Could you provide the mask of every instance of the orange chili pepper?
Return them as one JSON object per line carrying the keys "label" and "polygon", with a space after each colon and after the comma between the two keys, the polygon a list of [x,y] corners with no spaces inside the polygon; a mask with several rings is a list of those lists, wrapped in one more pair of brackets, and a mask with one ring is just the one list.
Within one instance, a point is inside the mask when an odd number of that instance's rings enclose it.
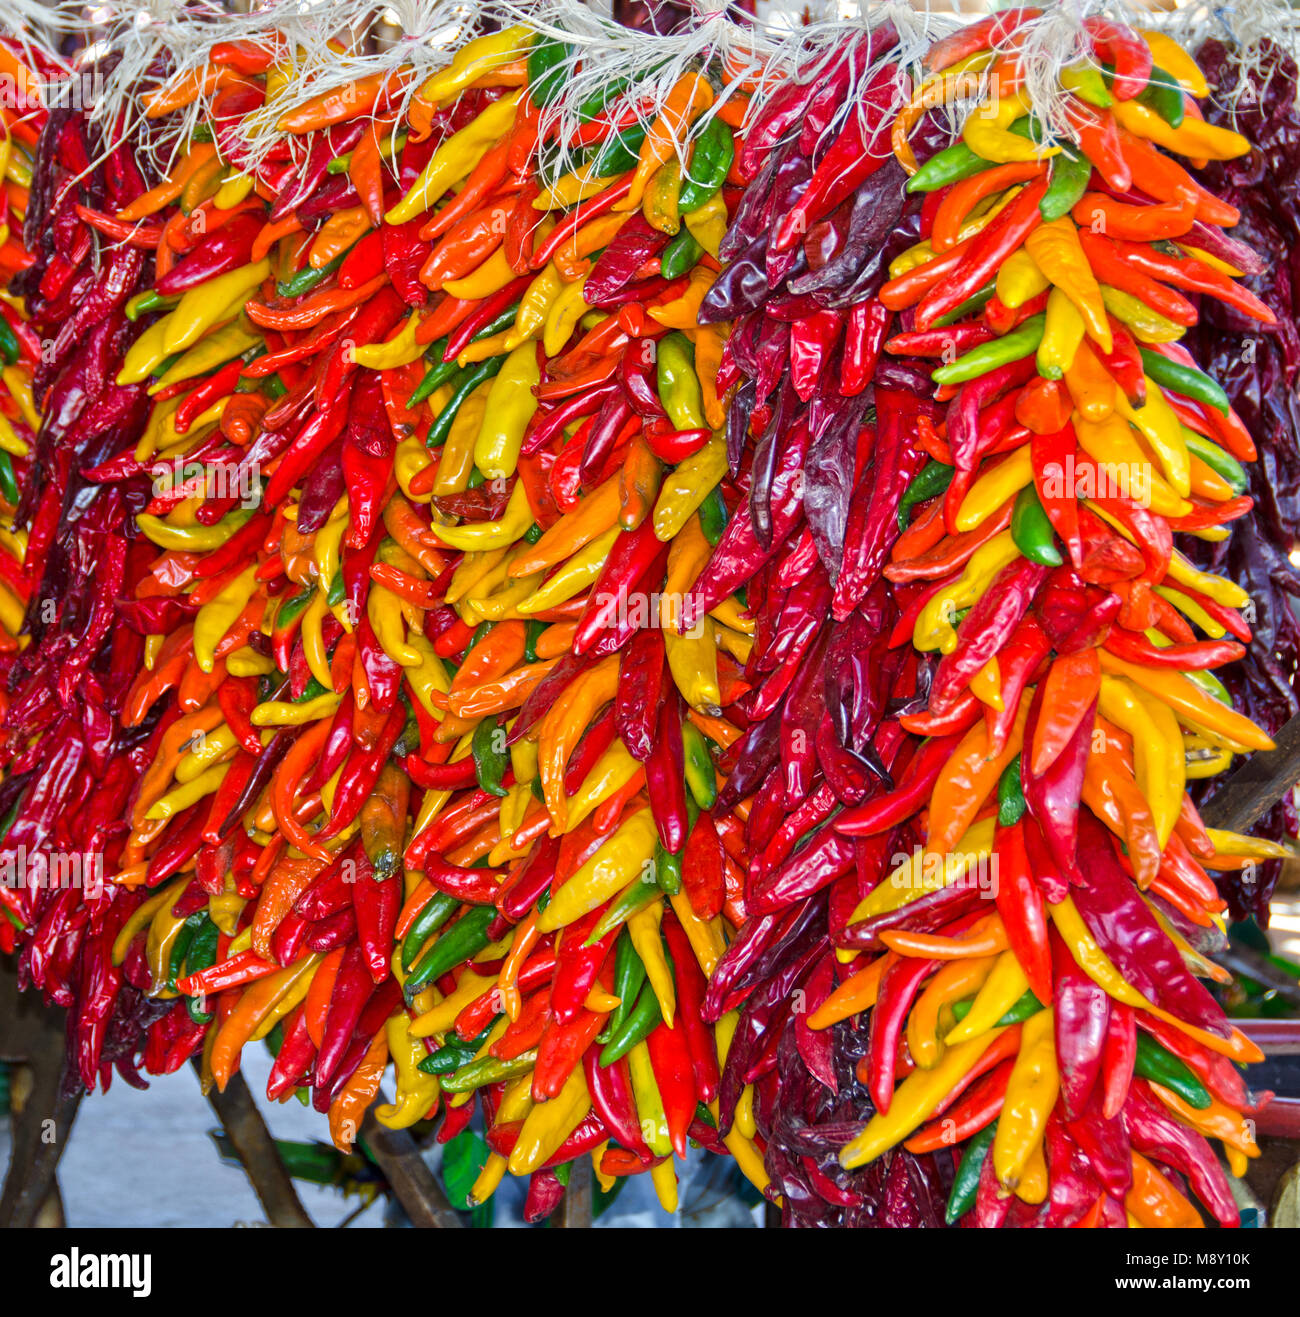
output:
{"label": "orange chili pepper", "polygon": [[880,940],[893,951],[903,956],[920,957],[938,960],[955,960],[991,956],[1007,949],[1008,939],[1001,917],[995,914],[982,920],[966,933],[957,937],[912,932],[907,930],[885,930],[880,935]]}
{"label": "orange chili pepper", "polygon": [[660,114],[651,127],[642,143],[628,194],[614,205],[615,211],[631,211],[638,208],[650,179],[659,168],[675,155],[690,123],[713,104],[714,93],[707,79],[702,74],[691,72],[680,78],[671,90]]}
{"label": "orange chili pepper", "polygon": [[936,213],[930,239],[932,249],[936,252],[947,251],[959,241],[962,225],[978,203],[1010,187],[1037,177],[1045,171],[1045,164],[1037,161],[1004,163],[982,171],[953,185],[947,192]]}
{"label": "orange chili pepper", "polygon": [[271,792],[271,806],[279,829],[289,843],[305,854],[324,861],[330,861],[331,852],[313,838],[299,822],[294,808],[297,792],[308,773],[315,765],[331,728],[331,719],[322,717],[301,733],[285,756],[273,780]]}
{"label": "orange chili pepper", "polygon": [[216,146],[212,143],[200,143],[195,145],[170,177],[146,192],[117,212],[118,220],[136,220],[146,218],[174,202],[179,198],[186,183],[193,174],[216,157]]}
{"label": "orange chili pepper", "polygon": [[334,984],[347,948],[339,947],[327,954],[319,966],[309,988],[303,1006],[305,1022],[309,1038],[319,1048],[323,1040],[325,1024],[332,998]]}

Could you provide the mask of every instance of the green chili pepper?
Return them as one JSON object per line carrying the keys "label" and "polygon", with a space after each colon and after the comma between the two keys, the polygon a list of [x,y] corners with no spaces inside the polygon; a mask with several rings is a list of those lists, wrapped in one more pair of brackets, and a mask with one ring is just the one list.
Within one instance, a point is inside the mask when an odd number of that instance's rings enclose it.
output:
{"label": "green chili pepper", "polygon": [[655,850],[654,871],[656,882],[653,900],[661,894],[676,895],[681,891],[682,881],[682,854],[667,851],[660,843]]}
{"label": "green chili pepper", "polygon": [[684,178],[679,198],[679,213],[685,215],[697,209],[711,199],[721,188],[732,166],[735,153],[734,137],[730,128],[717,116],[709,121],[696,140],[690,163],[688,176]]}
{"label": "green chili pepper", "polygon": [[345,580],[341,566],[332,581],[327,596],[327,604],[332,607],[343,603],[347,596]]}
{"label": "green chili pepper", "polygon": [[411,1000],[425,986],[484,949],[488,944],[487,929],[497,914],[495,906],[478,906],[470,909],[426,952],[412,970],[405,983],[404,990],[407,1000]]}
{"label": "green chili pepper", "polygon": [[688,721],[682,724],[682,735],[685,758],[685,774],[687,785],[695,802],[701,810],[711,809],[718,795],[715,766],[706,739],[696,726]]}
{"label": "green chili pepper", "polygon": [[[193,974],[209,968],[215,963],[220,930],[209,918],[207,923],[200,925],[188,947],[184,962],[186,974]],[[192,1021],[198,1024],[208,1023],[213,1017],[212,1012],[201,1009],[198,997],[186,996],[186,1007]]]}
{"label": "green chili pepper", "polygon": [[1021,758],[1018,754],[1008,765],[1000,777],[998,785],[998,823],[1005,827],[1012,826],[1022,818],[1027,808],[1023,793],[1021,777]]}
{"label": "green chili pepper", "polygon": [[906,183],[905,190],[910,193],[935,191],[975,175],[992,167],[994,163],[979,156],[963,142],[959,142],[931,156]]}
{"label": "green chili pepper", "polygon": [[140,316],[150,312],[173,309],[180,301],[179,295],[163,296],[151,288],[132,297],[125,306],[126,318],[134,323]]}
{"label": "green chili pepper", "polygon": [[1055,533],[1038,496],[1035,486],[1031,483],[1022,489],[1013,506],[1011,532],[1013,541],[1024,557],[1033,562],[1051,566],[1061,565],[1064,561],[1055,541]]}
{"label": "green chili pepper", "polygon": [[1137,102],[1156,113],[1172,127],[1178,128],[1185,118],[1185,101],[1182,87],[1174,77],[1160,67],[1153,64],[1148,84],[1136,98]]}
{"label": "green chili pepper", "polygon": [[1114,97],[1101,70],[1087,65],[1069,67],[1068,74],[1068,90],[1086,103],[1099,108],[1108,108],[1114,103]]}
{"label": "green chili pepper", "polygon": [[1224,685],[1212,672],[1200,670],[1191,670],[1184,673],[1187,678],[1200,687],[1208,694],[1227,706],[1232,707],[1232,698]]}
{"label": "green chili pepper", "polygon": [[442,892],[436,892],[422,908],[408,929],[403,939],[401,957],[402,968],[406,972],[417,960],[429,938],[457,912],[461,904],[458,898]]}
{"label": "green chili pepper", "polygon": [[596,117],[613,101],[642,78],[650,78],[664,66],[665,61],[660,60],[642,73],[626,75],[605,81],[600,88],[587,96],[581,103],[578,110],[579,118],[584,122],[588,122]]}
{"label": "green chili pepper", "polygon": [[1043,337],[1046,321],[1046,313],[1040,313],[1028,318],[1014,330],[1000,337],[978,345],[949,364],[940,366],[931,373],[934,383],[942,385],[962,383],[981,377],[1002,366],[1023,359],[1036,351]]}
{"label": "green chili pepper", "polygon": [[910,519],[911,510],[916,506],[944,493],[950,484],[954,471],[954,467],[932,458],[927,464],[912,480],[903,494],[898,511],[898,526],[900,531],[905,530]]}
{"label": "green chili pepper", "polygon": [[1173,1091],[1196,1109],[1207,1109],[1211,1104],[1211,1096],[1199,1079],[1185,1063],[1144,1032],[1137,1033],[1134,1073]]}
{"label": "green chili pepper", "polygon": [[188,916],[174,942],[169,959],[165,989],[175,992],[176,988],[176,981],[180,974],[190,948],[198,932],[203,925],[211,922],[205,909]]}
{"label": "green chili pepper", "polygon": [[475,1038],[466,1040],[452,1034],[444,1046],[432,1052],[420,1062],[418,1068],[426,1073],[437,1074],[450,1074],[471,1060],[484,1044],[500,1017],[498,1016]]}
{"label": "green chili pepper", "polygon": [[662,1016],[658,1000],[651,984],[647,981],[641,989],[634,1006],[624,1019],[619,1027],[613,1030],[599,1057],[599,1063],[603,1068],[620,1059],[639,1042],[643,1041],[661,1022]]}
{"label": "green chili pepper", "polygon": [[506,359],[505,354],[489,358],[466,369],[457,381],[452,396],[433,421],[426,437],[426,445],[431,448],[440,447],[446,440],[461,406],[474,390],[499,372]]}
{"label": "green chili pepper", "polygon": [[624,928],[620,933],[615,945],[615,961],[613,979],[613,993],[620,998],[620,1003],[614,1010],[598,1038],[602,1042],[607,1042],[622,1025],[628,1016],[647,977],[644,965],[635,949],[628,931]]}
{"label": "green chili pepper", "polygon": [[[443,360],[450,338],[444,337],[432,343],[424,356],[434,362],[417,388],[407,401],[407,408],[413,407],[428,398],[436,389],[456,376],[460,369],[455,360],[449,362]],[[517,304],[502,313],[472,337],[471,342],[476,342],[506,329],[514,324],[517,312]]]}
{"label": "green chili pepper", "polygon": [[[996,1023],[995,1027],[1005,1027],[1022,1022],[1043,1009],[1043,1005],[1031,991],[1026,991],[1004,1014]],[[974,998],[968,998],[953,1004],[952,1009],[954,1017],[958,1022],[964,1019],[973,1006]]]}
{"label": "green chili pepper", "polygon": [[12,507],[16,507],[20,497],[16,481],[11,455],[6,451],[0,450],[0,495]]}
{"label": "green chili pepper", "polygon": [[664,249],[660,259],[660,274],[665,279],[672,280],[685,276],[695,265],[704,251],[688,229],[684,226]]}
{"label": "green chili pepper", "polygon": [[710,545],[717,546],[730,519],[720,486],[715,486],[705,498],[698,511],[701,528]]}
{"label": "green chili pepper", "polygon": [[645,870],[616,896],[592,930],[584,946],[592,947],[614,929],[623,925],[635,914],[661,898],[664,890],[660,884],[660,855],[657,851],[653,872]]}
{"label": "green chili pepper", "polygon": [[992,299],[996,290],[996,280],[991,280],[964,302],[947,314],[935,321],[935,328],[941,328],[957,323],[978,312]]}
{"label": "green chili pepper", "polygon": [[1226,415],[1231,408],[1225,392],[1217,382],[1197,368],[1173,360],[1156,351],[1139,346],[1144,371],[1153,382],[1195,401],[1205,404]]}
{"label": "green chili pepper", "polygon": [[543,532],[539,524],[534,522],[524,534],[523,538],[524,542],[530,545],[536,545],[542,536]]}
{"label": "green chili pepper", "polygon": [[277,295],[283,298],[296,298],[319,285],[339,268],[351,248],[341,253],[319,268],[307,266],[276,285]]}
{"label": "green chili pepper", "polygon": [[536,41],[530,50],[527,60],[527,68],[531,100],[535,106],[542,107],[554,99],[564,85],[567,62],[571,49],[567,43],[547,38],[543,38]]}
{"label": "green chili pepper", "polygon": [[182,352],[177,352],[167,357],[157,365],[151,373],[152,378],[159,379],[163,377],[181,358],[185,354]]}
{"label": "green chili pepper", "polygon": [[20,354],[20,346],[17,338],[12,328],[4,318],[0,315],[0,355],[6,364],[11,365],[16,363]]}
{"label": "green chili pepper", "polygon": [[647,127],[637,123],[617,133],[612,134],[591,153],[589,167],[594,177],[609,177],[635,167],[641,146],[647,134]]}
{"label": "green chili pepper", "polygon": [[537,661],[536,645],[539,638],[548,628],[549,624],[535,619],[531,619],[526,623],[525,644],[525,661],[530,664]]}
{"label": "green chili pepper", "polygon": [[471,747],[477,780],[481,789],[494,796],[503,797],[507,795],[507,789],[501,785],[509,760],[506,745],[506,733],[494,717],[482,719],[475,728],[472,738]]}
{"label": "green chili pepper", "polygon": [[441,1081],[440,1086],[445,1092],[456,1093],[472,1091],[489,1084],[505,1081],[534,1068],[537,1058],[537,1049],[532,1049],[514,1058],[504,1059],[491,1056],[484,1056],[463,1065],[451,1075]]}
{"label": "green chili pepper", "polygon": [[660,400],[672,424],[679,430],[695,430],[708,428],[703,413],[702,390],[695,370],[693,345],[681,332],[675,330],[659,341],[656,355],[658,392]]}
{"label": "green chili pepper", "polygon": [[989,1154],[997,1130],[997,1120],[995,1120],[974,1135],[967,1143],[955,1176],[945,1212],[945,1224],[952,1225],[974,1206],[984,1163]]}

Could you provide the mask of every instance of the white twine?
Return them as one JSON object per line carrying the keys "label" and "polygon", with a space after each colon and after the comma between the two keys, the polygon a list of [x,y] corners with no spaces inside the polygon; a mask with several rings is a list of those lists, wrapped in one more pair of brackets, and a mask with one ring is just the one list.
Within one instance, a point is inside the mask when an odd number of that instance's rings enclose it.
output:
{"label": "white twine", "polygon": [[[695,0],[695,19],[681,31],[664,35],[624,29],[578,0],[274,0],[249,14],[228,14],[216,0],[104,0],[93,13],[104,29],[92,48],[104,82],[91,116],[108,148],[128,136],[159,170],[168,169],[200,124],[212,122],[209,96],[157,122],[144,117],[141,89],[167,85],[205,66],[216,42],[245,41],[280,52],[286,77],[284,90],[235,126],[241,161],[254,168],[287,142],[291,159],[304,160],[311,136],[282,133],[276,125],[284,114],[358,79],[408,68],[411,74],[391,106],[403,112],[422,82],[482,30],[519,25],[570,48],[556,75],[561,84],[542,125],[557,144],[548,165],[559,173],[577,163],[571,147],[582,103],[620,78],[633,85],[614,105],[649,126],[683,74],[707,68],[720,87],[713,105],[675,145],[683,160],[692,140],[745,85],[754,89],[746,115],[751,123],[781,86],[823,77],[864,33],[888,23],[897,35],[891,48],[854,64],[842,103],[825,131],[837,134],[852,113],[867,114],[863,93],[891,63],[893,109],[900,108],[925,73],[924,58],[934,41],[976,17],[915,8],[904,0],[820,0],[817,19],[798,26],[789,14],[759,20],[720,0]],[[1027,94],[1047,140],[1076,139],[1060,74],[1068,67],[1100,68],[1083,21],[1092,15],[1167,32],[1192,52],[1210,36],[1229,40],[1238,58],[1236,86],[1214,89],[1215,98],[1230,105],[1271,73],[1264,45],[1271,40],[1293,54],[1300,46],[1300,18],[1280,0],[1199,0],[1169,15],[1135,8],[1121,0],[1059,0],[994,47],[1018,50]],[[44,51],[60,33],[86,32],[85,8],[66,0],[51,14],[32,0],[0,0],[0,21],[32,37]],[[987,72],[974,93],[941,110],[954,133],[988,96]],[[381,50],[366,38],[383,25],[401,36]]]}

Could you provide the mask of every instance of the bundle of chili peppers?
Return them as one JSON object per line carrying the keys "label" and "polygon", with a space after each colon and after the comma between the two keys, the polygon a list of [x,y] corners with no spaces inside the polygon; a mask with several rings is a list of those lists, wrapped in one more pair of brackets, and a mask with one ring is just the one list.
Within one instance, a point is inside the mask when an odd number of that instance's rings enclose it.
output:
{"label": "bundle of chili peppers", "polygon": [[[860,624],[859,640],[896,703],[871,740],[887,790],[843,780],[831,739],[816,740],[822,788],[791,749],[811,702],[793,682],[780,701],[780,734],[753,725],[731,782],[751,770],[749,922],[723,958],[710,989],[725,991],[731,960],[759,952],[782,966],[781,990],[805,985],[808,1019],[774,1021],[766,997],[743,1007],[739,1029],[784,1080],[781,1047],[798,1048],[820,1083],[768,1133],[795,1219],[878,1212],[884,1190],[843,1175],[904,1149],[922,1155],[960,1146],[945,1219],[979,1225],[1200,1224],[1185,1186],[1221,1224],[1237,1224],[1237,1208],[1206,1136],[1220,1139],[1237,1173],[1256,1150],[1245,1115],[1259,1108],[1231,1063],[1260,1056],[1196,979],[1224,976],[1204,955],[1223,906],[1210,875],[1286,852],[1282,846],[1203,828],[1184,786],[1271,742],[1239,712],[1210,670],[1244,656],[1246,592],[1191,565],[1173,535],[1217,543],[1250,507],[1243,467],[1255,447],[1220,388],[1176,342],[1199,317],[1188,291],[1269,325],[1272,312],[1232,277],[1263,268],[1252,251],[1221,232],[1238,217],[1172,157],[1234,159],[1250,151],[1244,137],[1202,121],[1192,98],[1208,91],[1195,63],[1165,36],[1085,18],[1080,59],[1062,70],[1060,94],[1075,140],[1049,141],[1025,91],[1025,50],[1038,10],[1008,11],[939,41],[889,135],[907,184],[893,197],[892,236],[866,259],[852,237],[881,208],[870,184],[885,168],[862,144],[880,127],[859,115],[819,154],[804,129],[814,101],[799,87],[789,93],[787,192],[775,173],[755,194],[779,196],[704,303],[737,318],[728,350],[754,352],[759,405],[796,407],[800,361],[829,362],[841,396],[873,379],[876,429],[830,440],[830,476],[806,458],[804,508],[787,499],[781,535],[740,562],[714,560],[704,572],[765,601],[756,636],[782,657],[818,627],[786,622],[796,586],[810,580],[839,625]],[[856,1095],[865,1122],[846,1140],[841,1057],[847,1048],[869,1102]],[[943,147],[937,108],[977,95],[957,142]],[[768,415],[732,432],[761,468]],[[870,701],[843,704],[833,658],[824,698],[843,721]],[[857,1021],[865,1047],[840,1030],[831,1046],[811,1039],[841,1021]],[[903,1162],[920,1213],[933,1185]],[[736,300],[756,286],[767,303],[748,321]],[[796,531],[808,546],[802,569],[789,569]],[[853,198],[845,158],[870,177]],[[774,297],[775,273],[798,269]]]}
{"label": "bundle of chili peppers", "polygon": [[[710,1114],[727,1027],[705,1027],[698,1007],[730,922],[740,923],[739,818],[716,803],[752,628],[733,598],[685,635],[669,626],[728,518],[718,371],[724,335],[694,314],[717,268],[740,107],[700,70],[685,73],[652,116],[637,84],[583,105],[569,172],[548,171],[561,47],[515,26],[469,43],[398,112],[386,109],[400,74],[356,97],[325,95],[282,116],[283,131],[311,145],[250,164],[238,128],[275,85],[275,47],[216,45],[209,70],[145,96],[148,116],[160,120],[214,85],[210,132],[188,143],[166,178],[133,187],[123,146],[80,187],[57,188],[58,214],[87,249],[102,241],[122,264],[96,376],[139,410],[80,456],[99,505],[134,513],[135,541],[116,523],[116,581],[85,574],[123,625],[84,644],[110,691],[109,766],[119,793],[87,811],[109,836],[102,899],[36,898],[23,958],[30,981],[74,1008],[76,1064],[87,1087],[104,1077],[118,1003],[148,1000],[142,1068],[164,1074],[199,1054],[205,1076],[224,1086],[247,1042],[267,1037],[278,1050],[269,1095],[306,1091],[348,1145],[391,1057],[398,1091],[377,1118],[401,1128],[448,1106],[439,1137],[448,1139],[482,1109],[492,1154],[474,1194],[486,1197],[505,1170],[533,1176],[529,1216],[545,1215],[563,1190],[555,1168],[594,1149],[602,1176],[650,1172],[667,1207],[688,1137],[722,1149]],[[761,1183],[762,1152],[738,1130],[725,1143]],[[37,807],[31,789],[18,801],[19,828]],[[69,117],[59,151],[87,129]]]}
{"label": "bundle of chili peppers", "polygon": [[[1058,92],[1071,134],[1054,140],[1025,90],[1039,10],[1013,10],[944,38],[919,70],[900,68],[891,27],[852,31],[775,82],[771,66],[708,53],[663,87],[649,35],[644,75],[568,83],[590,54],[516,24],[468,41],[422,81],[407,65],[312,94],[284,37],[215,43],[201,68],[152,71],[138,104],[175,151],[167,172],[72,108],[52,111],[39,136],[15,291],[51,351],[31,360],[33,451],[14,492],[15,544],[26,527],[26,633],[4,652],[6,849],[100,858],[104,884],[31,886],[10,901],[25,979],[68,1008],[75,1071],[86,1088],[199,1060],[203,1081],[225,1086],[251,1041],[275,1051],[268,1096],[310,1100],[348,1147],[392,1064],[395,1093],[374,1115],[396,1129],[439,1115],[443,1141],[480,1115],[491,1154],[470,1196],[482,1202],[507,1172],[530,1176],[528,1218],[554,1210],[573,1158],[591,1156],[601,1182],[647,1172],[670,1211],[688,1141],[725,1153],[798,1224],[1161,1225],[1200,1221],[1185,1187],[1224,1225],[1237,1213],[1207,1136],[1221,1140],[1234,1171],[1256,1150],[1244,1115],[1259,1108],[1232,1063],[1258,1056],[1202,985],[1224,907],[1213,882],[1285,847],[1203,827],[1185,787],[1270,744],[1211,672],[1246,655],[1245,593],[1182,548],[1223,543],[1246,511],[1250,433],[1179,341],[1212,298],[1267,326],[1274,313],[1235,278],[1264,268],[1226,229],[1239,214],[1177,162],[1243,158],[1247,140],[1200,117],[1201,72],[1169,38],[1087,17]],[[948,106],[977,98],[953,142]]]}
{"label": "bundle of chili peppers", "polygon": [[[1220,384],[1255,442],[1259,459],[1246,468],[1253,515],[1238,525],[1230,539],[1198,547],[1195,561],[1244,585],[1250,593],[1252,639],[1244,656],[1221,674],[1235,704],[1272,734],[1300,710],[1294,689],[1300,633],[1291,601],[1300,593],[1300,575],[1292,561],[1300,518],[1300,453],[1296,445],[1295,385],[1300,372],[1300,310],[1296,306],[1297,170],[1300,166],[1300,117],[1296,110],[1297,69],[1294,60],[1271,42],[1261,52],[1267,73],[1248,73],[1250,90],[1235,111],[1225,102],[1206,106],[1211,122],[1229,124],[1248,137],[1255,149],[1246,157],[1208,164],[1199,176],[1208,188],[1242,212],[1234,236],[1262,252],[1291,252],[1291,261],[1272,261],[1248,283],[1276,317],[1275,325],[1262,326],[1223,304],[1205,303],[1202,322],[1193,332],[1195,356]],[[1222,874],[1218,885],[1236,918],[1253,914],[1263,923],[1282,864],[1271,859],[1243,872]],[[1219,41],[1210,41],[1197,50],[1198,63],[1215,87],[1236,88],[1241,75],[1237,58]],[[1300,824],[1289,796],[1254,826],[1258,834],[1279,840],[1297,835]]]}

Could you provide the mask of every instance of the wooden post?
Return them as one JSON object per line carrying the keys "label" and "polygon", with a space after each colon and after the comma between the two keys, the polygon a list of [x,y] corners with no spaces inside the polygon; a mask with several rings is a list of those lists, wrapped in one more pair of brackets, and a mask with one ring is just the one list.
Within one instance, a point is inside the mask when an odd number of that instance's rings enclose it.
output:
{"label": "wooden post", "polygon": [[1200,812],[1207,827],[1242,832],[1283,797],[1300,779],[1300,714],[1285,724],[1274,737],[1275,750],[1257,752],[1228,778]]}
{"label": "wooden post", "polygon": [[561,1228],[591,1229],[593,1218],[593,1177],[591,1161],[588,1156],[580,1156],[570,1164],[570,1177],[559,1211],[557,1225]]}
{"label": "wooden post", "polygon": [[[282,1228],[312,1228],[314,1224],[304,1209],[280,1158],[273,1139],[242,1075],[237,1072],[231,1076],[224,1093],[213,1084],[206,1096],[226,1133],[266,1213],[270,1225]],[[192,1063],[197,1073],[199,1066],[197,1058]]]}
{"label": "wooden post", "polygon": [[81,1099],[80,1084],[65,1084],[66,1027],[64,1010],[44,1005],[36,993],[19,993],[12,960],[0,960],[0,1057],[16,1063],[11,1094],[11,1155],[0,1200],[0,1228],[62,1224],[62,1211],[56,1176]]}
{"label": "wooden post", "polygon": [[416,1228],[463,1228],[463,1224],[434,1175],[421,1156],[412,1136],[405,1130],[392,1130],[378,1123],[373,1116],[373,1106],[388,1102],[381,1091],[362,1122],[361,1137],[388,1180],[397,1199]]}

